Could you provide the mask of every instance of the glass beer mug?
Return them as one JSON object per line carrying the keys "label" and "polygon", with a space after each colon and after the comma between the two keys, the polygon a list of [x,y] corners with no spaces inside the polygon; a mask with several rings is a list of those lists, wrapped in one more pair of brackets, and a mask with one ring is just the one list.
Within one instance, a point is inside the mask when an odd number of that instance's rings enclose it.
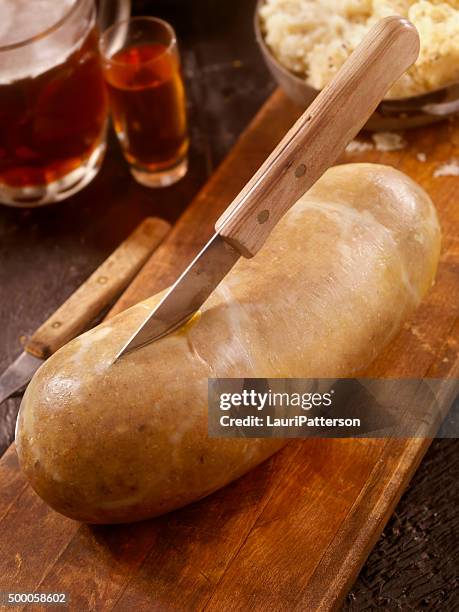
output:
{"label": "glass beer mug", "polygon": [[108,109],[107,97],[98,47],[99,34],[96,22],[96,8],[93,0],[2,0],[0,4],[0,202],[15,206],[38,206],[62,200],[77,192],[90,182],[98,172],[104,155]]}

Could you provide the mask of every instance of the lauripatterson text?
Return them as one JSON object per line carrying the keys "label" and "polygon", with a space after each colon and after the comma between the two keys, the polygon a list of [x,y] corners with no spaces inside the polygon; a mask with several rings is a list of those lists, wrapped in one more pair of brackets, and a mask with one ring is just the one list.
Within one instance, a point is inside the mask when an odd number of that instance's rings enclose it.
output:
{"label": "lauripatterson text", "polygon": [[248,415],[244,417],[231,417],[227,415],[220,416],[220,425],[223,427],[271,427],[275,428],[302,427],[361,427],[361,420],[357,418],[335,418],[319,416],[313,417],[309,417],[305,415],[296,415],[292,417],[287,417],[277,418],[269,415],[261,416]]}

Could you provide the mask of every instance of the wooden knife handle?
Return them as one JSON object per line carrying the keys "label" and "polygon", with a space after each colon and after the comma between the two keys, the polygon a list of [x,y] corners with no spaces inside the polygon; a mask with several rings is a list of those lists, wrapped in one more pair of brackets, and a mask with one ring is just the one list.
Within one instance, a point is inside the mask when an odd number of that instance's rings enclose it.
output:
{"label": "wooden knife handle", "polygon": [[393,83],[415,62],[419,52],[419,37],[416,29],[408,20],[398,17],[388,17],[375,25],[345,63],[331,82],[322,91],[290,130],[216,223],[216,231],[245,257],[251,257],[256,254],[280,219],[291,207],[337,159],[351,139],[358,133]]}
{"label": "wooden knife handle", "polygon": [[170,229],[170,225],[165,221],[158,218],[149,217],[144,220],[134,231],[56,311],[50,318],[37,329],[25,346],[25,350],[31,354],[41,358],[47,358],[70,340],[86,329],[101,312],[106,307],[118,296],[134,277],[152,253],[162,241]]}

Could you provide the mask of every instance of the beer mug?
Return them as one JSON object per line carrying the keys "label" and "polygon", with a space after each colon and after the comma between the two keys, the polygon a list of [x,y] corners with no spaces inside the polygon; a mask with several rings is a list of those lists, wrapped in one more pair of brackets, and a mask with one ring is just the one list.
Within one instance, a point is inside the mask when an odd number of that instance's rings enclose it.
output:
{"label": "beer mug", "polygon": [[108,110],[107,98],[98,46],[95,0],[3,0],[0,4],[0,202],[15,206],[38,206],[62,200],[77,192],[90,182],[98,172],[104,155]]}

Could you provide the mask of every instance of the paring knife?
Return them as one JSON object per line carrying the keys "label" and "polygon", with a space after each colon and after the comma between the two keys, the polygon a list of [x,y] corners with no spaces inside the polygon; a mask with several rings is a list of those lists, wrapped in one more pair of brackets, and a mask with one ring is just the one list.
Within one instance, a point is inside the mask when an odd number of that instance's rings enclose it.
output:
{"label": "paring knife", "polygon": [[88,327],[94,320],[128,285],[152,253],[162,241],[170,229],[170,225],[161,219],[148,217],[132,233],[67,300],[32,336],[26,344],[23,352],[4,372],[0,377],[0,403],[26,386],[35,372],[49,356]]}
{"label": "paring knife", "polygon": [[376,24],[349,58],[332,81],[319,95],[290,130],[216,223],[214,235],[119,352],[115,361],[125,354],[158,339],[176,329],[197,311],[242,255],[249,258],[256,254],[280,219],[338,158],[352,138],[358,133],[393,83],[415,62],[419,52],[419,37],[415,28],[408,20],[398,17],[389,17]]}

